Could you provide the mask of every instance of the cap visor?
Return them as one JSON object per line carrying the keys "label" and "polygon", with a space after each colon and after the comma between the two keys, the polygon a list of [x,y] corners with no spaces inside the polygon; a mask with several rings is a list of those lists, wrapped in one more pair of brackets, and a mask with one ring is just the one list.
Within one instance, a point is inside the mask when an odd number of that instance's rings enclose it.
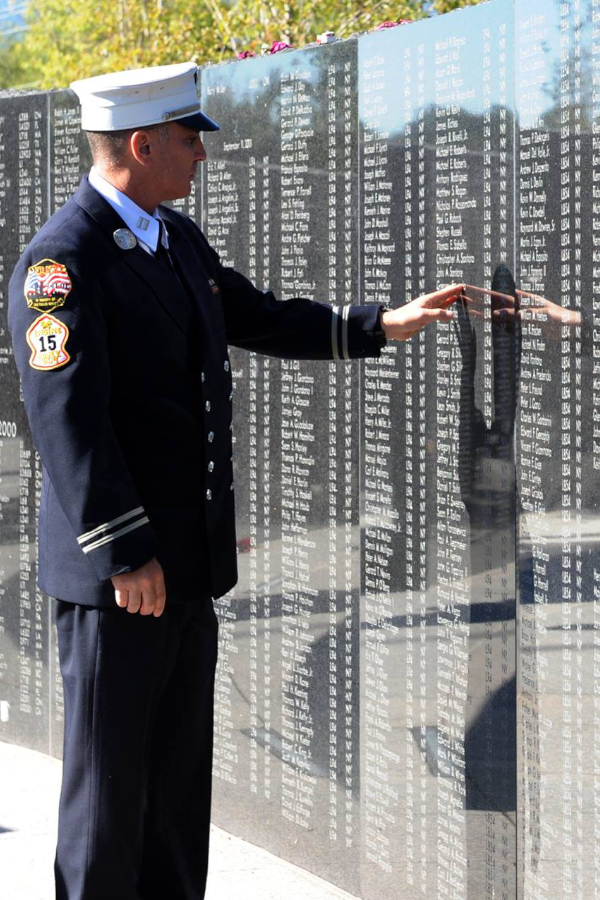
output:
{"label": "cap visor", "polygon": [[197,131],[199,132],[214,131],[220,130],[220,126],[209,117],[201,112],[199,112],[193,115],[181,118],[170,120],[176,123]]}

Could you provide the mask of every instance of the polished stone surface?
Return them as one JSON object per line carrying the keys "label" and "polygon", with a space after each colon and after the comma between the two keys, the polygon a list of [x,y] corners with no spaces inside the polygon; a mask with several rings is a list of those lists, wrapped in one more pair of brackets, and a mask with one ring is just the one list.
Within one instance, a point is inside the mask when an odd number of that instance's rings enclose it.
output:
{"label": "polished stone surface", "polygon": [[600,3],[596,1],[544,6],[539,15],[522,3],[517,7],[515,43],[517,116],[517,230],[519,298],[524,317],[518,362],[517,461],[519,512],[520,673],[519,678],[521,759],[520,805],[530,825],[521,832],[520,856],[523,862],[523,897],[545,900],[553,896],[596,897],[600,894],[600,877],[597,861],[600,820],[597,801],[600,748],[598,725],[598,547],[600,371],[600,352],[597,309],[600,181],[598,83]]}
{"label": "polished stone surface", "polygon": [[[223,636],[217,682],[217,730],[215,764],[216,822],[228,822],[234,809],[238,833],[290,858],[356,894],[360,889],[360,654],[359,373],[357,364],[281,361],[233,350],[240,584],[231,595],[216,602]],[[260,287],[270,287],[280,298],[303,296],[339,304],[358,299],[358,163],[356,55],[355,41],[205,70],[202,81],[204,106],[217,115],[223,131],[205,138],[209,159],[204,168],[204,231],[225,261],[243,270]]]}
{"label": "polished stone surface", "polygon": [[[236,355],[237,459],[243,490],[239,513],[241,583],[219,606],[225,633],[218,685],[216,818],[261,841],[364,897],[411,897],[436,890],[458,897],[515,889],[516,803],[514,484],[512,451],[515,411],[514,328],[493,319],[489,296],[473,292],[454,322],[364,364],[290,363]],[[211,160],[205,168],[204,228],[225,259],[284,297],[305,294],[339,302],[394,304],[452,281],[463,281],[514,297],[513,219],[512,6],[495,6],[330,46],[207,70],[203,76],[203,105],[225,128],[206,140]]]}
{"label": "polished stone surface", "polygon": [[[435,327],[367,362],[293,362],[232,350],[240,582],[216,604],[222,635],[216,697],[215,822],[367,900],[518,898],[600,897],[598,674],[600,568],[597,564],[600,451],[600,331],[596,295],[600,289],[600,1],[494,0],[453,14],[328,45],[205,68],[201,78],[203,106],[223,129],[204,137],[209,157],[190,197],[174,205],[198,220],[223,260],[278,296],[395,306],[452,281],[470,285],[452,324]],[[62,711],[48,600],[35,589],[35,515],[39,465],[29,440],[5,329],[0,324],[0,737],[58,755]],[[69,197],[89,162],[72,94],[62,93],[0,99],[0,220],[4,221],[0,291],[20,250],[43,219]]]}

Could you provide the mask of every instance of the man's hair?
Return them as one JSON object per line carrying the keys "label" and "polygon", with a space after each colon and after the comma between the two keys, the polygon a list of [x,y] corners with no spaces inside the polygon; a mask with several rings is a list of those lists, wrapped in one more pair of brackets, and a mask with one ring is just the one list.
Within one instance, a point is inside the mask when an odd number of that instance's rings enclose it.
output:
{"label": "man's hair", "polygon": [[122,160],[132,133],[140,130],[157,132],[161,141],[166,142],[169,134],[167,122],[145,126],[115,131],[102,132],[90,131],[85,132],[89,143],[94,163],[102,162],[109,167],[117,166]]}

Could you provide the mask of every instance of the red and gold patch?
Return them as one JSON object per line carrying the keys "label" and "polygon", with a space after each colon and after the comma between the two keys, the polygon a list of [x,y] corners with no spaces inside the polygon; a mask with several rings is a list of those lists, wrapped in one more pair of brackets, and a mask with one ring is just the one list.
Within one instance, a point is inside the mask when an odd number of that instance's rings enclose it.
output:
{"label": "red and gold patch", "polygon": [[67,326],[50,314],[43,314],[34,321],[28,330],[26,336],[28,344],[32,351],[29,362],[30,366],[35,369],[47,371],[64,366],[70,360],[70,356],[66,350],[66,345],[69,334],[69,330]]}

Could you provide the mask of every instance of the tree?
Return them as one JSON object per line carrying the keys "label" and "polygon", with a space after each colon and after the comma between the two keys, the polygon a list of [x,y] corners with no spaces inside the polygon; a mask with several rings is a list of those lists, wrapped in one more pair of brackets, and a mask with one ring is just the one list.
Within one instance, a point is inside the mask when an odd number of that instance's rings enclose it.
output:
{"label": "tree", "polygon": [[456,9],[476,5],[482,0],[433,0],[432,6],[438,14],[447,13]]}
{"label": "tree", "polygon": [[385,20],[414,19],[426,17],[422,0],[402,0],[394,2],[387,0],[325,0],[254,0],[250,3],[238,0],[226,9],[225,28],[222,37],[229,50],[246,49],[259,53],[262,46],[283,39],[295,46],[303,46],[315,40],[318,34],[328,30],[334,31],[341,39],[354,33],[371,30]]}
{"label": "tree", "polygon": [[439,12],[471,4],[477,0],[341,0],[98,0],[92,5],[76,0],[32,0],[27,16],[28,28],[22,41],[6,50],[4,66],[0,47],[0,88],[25,81],[45,89],[65,86],[73,80],[120,69],[171,63],[191,58],[199,63],[218,62],[246,49],[259,54],[264,45],[283,39],[297,47],[312,42],[321,31],[333,30],[340,39],[353,33],[371,30],[385,20],[416,19],[427,17],[432,7]]}
{"label": "tree", "polygon": [[23,68],[20,52],[21,48],[20,43],[9,39],[4,39],[0,41],[0,89],[11,86],[17,86],[26,85],[29,79],[28,74]]}
{"label": "tree", "polygon": [[207,35],[213,28],[212,17],[205,4],[197,2],[193,16],[188,13],[190,4],[177,0],[98,0],[93,4],[82,3],[78,0],[33,0],[27,16],[28,26],[21,45],[20,56],[34,73],[37,86],[44,88],[64,87],[72,80],[118,69],[155,65],[193,57],[192,48],[202,47]]}

